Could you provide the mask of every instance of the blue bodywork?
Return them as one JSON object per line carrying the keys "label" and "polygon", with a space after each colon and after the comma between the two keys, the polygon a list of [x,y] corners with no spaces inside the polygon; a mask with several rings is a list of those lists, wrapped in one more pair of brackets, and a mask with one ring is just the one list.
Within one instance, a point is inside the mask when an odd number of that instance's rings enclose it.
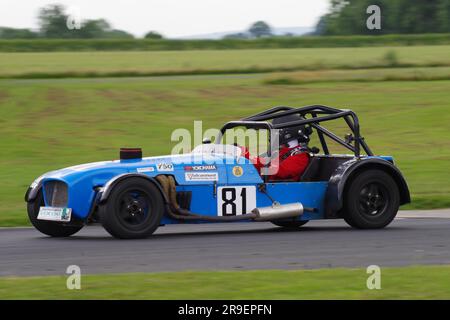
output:
{"label": "blue bodywork", "polygon": [[[300,202],[306,207],[315,208],[315,212],[306,212],[298,219],[305,220],[323,219],[325,212],[325,198],[329,181],[311,182],[271,182],[265,183],[254,166],[248,159],[241,157],[236,158],[226,154],[204,155],[200,164],[193,154],[172,156],[150,157],[141,159],[108,161],[92,163],[65,168],[47,173],[38,178],[31,186],[27,195],[29,201],[40,187],[44,190],[44,202],[49,207],[49,202],[45,194],[45,185],[51,181],[61,181],[67,185],[68,194],[67,207],[72,209],[72,215],[81,220],[86,220],[91,212],[98,195],[102,193],[116,177],[128,174],[139,174],[154,177],[161,174],[173,175],[177,183],[177,191],[187,191],[191,193],[190,211],[203,215],[218,216],[217,191],[220,187],[235,186],[235,187],[246,186],[252,187],[255,191],[257,207],[266,207],[272,204],[271,198],[282,204]],[[210,180],[196,181],[188,178],[190,173],[216,175],[218,181]],[[161,224],[179,223],[179,221],[164,216]],[[392,157],[376,157],[384,162],[392,162]],[[266,194],[260,191],[261,184],[265,186]],[[197,171],[192,170],[192,166],[197,166]],[[237,166],[239,170],[238,174],[234,171]],[[248,213],[254,208],[247,208]],[[186,223],[196,223],[194,220]]]}

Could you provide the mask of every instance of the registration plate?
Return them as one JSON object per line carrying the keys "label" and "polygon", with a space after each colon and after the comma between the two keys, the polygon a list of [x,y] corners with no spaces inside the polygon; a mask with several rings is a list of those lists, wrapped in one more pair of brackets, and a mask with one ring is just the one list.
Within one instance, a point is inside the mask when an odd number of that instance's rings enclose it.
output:
{"label": "registration plate", "polygon": [[71,218],[72,209],[70,208],[47,207],[46,207],[40,207],[40,208],[37,219],[42,220],[56,221],[65,222],[69,222]]}

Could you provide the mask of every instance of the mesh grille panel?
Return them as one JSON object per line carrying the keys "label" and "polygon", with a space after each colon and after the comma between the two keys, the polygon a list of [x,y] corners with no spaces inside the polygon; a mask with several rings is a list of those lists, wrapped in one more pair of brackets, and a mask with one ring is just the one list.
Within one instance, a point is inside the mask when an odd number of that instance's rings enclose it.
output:
{"label": "mesh grille panel", "polygon": [[44,184],[45,192],[45,194],[47,205],[54,207],[65,207],[67,206],[68,198],[67,186],[64,182],[56,181],[49,181]]}

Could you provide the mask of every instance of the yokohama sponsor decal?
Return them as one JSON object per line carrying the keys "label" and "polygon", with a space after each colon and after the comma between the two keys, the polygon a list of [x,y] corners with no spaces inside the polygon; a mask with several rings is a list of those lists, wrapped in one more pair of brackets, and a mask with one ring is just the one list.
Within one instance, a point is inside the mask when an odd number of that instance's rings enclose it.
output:
{"label": "yokohama sponsor decal", "polygon": [[218,179],[218,172],[185,172],[185,180],[188,181],[217,181]]}
{"label": "yokohama sponsor decal", "polygon": [[192,166],[185,166],[184,169],[186,171],[210,171],[215,170],[217,169],[215,165],[196,165]]}

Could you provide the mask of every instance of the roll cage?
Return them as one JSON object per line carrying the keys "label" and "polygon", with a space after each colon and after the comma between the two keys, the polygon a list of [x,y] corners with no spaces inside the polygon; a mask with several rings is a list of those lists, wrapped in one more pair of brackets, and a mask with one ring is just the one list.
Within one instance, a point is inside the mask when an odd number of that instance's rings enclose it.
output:
{"label": "roll cage", "polygon": [[[266,129],[270,131],[271,142],[277,133],[277,129],[300,126],[301,125],[308,125],[317,131],[318,137],[323,151],[326,156],[330,154],[325,137],[328,137],[351,151],[358,159],[361,155],[361,147],[368,156],[374,156],[371,150],[360,133],[360,127],[358,117],[353,111],[345,109],[339,109],[321,105],[312,105],[297,108],[284,106],[280,106],[272,108],[260,113],[244,118],[239,121],[232,121],[225,124],[221,129],[221,134],[216,140],[219,144],[226,130],[241,126],[252,129]],[[348,126],[352,133],[343,139],[324,127],[320,125],[320,123],[337,119],[343,118]],[[293,114],[299,114],[303,119],[282,124],[275,125],[269,122],[271,120]],[[271,156],[272,142],[266,155]]]}

